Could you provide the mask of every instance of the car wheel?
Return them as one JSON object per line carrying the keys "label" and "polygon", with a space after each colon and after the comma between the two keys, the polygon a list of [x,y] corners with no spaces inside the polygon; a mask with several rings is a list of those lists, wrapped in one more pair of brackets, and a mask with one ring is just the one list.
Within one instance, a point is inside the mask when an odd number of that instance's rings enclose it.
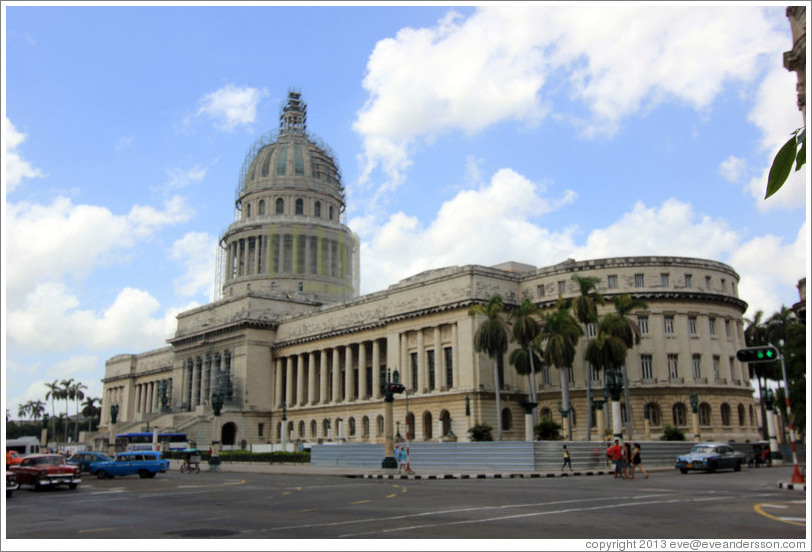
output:
{"label": "car wheel", "polygon": [[686,468],[680,468],[680,472],[683,474],[687,474],[688,473],[688,469]]}
{"label": "car wheel", "polygon": [[103,470],[99,470],[97,473],[97,477],[100,479],[106,479],[108,476],[107,472]]}
{"label": "car wheel", "polygon": [[143,479],[149,477],[149,473],[147,470],[143,469],[142,469],[138,471],[139,477]]}
{"label": "car wheel", "polygon": [[150,472],[149,474],[149,478],[154,478],[156,474],[156,472]]}
{"label": "car wheel", "polygon": [[739,472],[741,471],[742,467],[742,463],[741,461],[737,461],[734,468],[734,471]]}
{"label": "car wheel", "polygon": [[69,483],[68,486],[70,490],[75,490],[78,486],[78,484],[76,483]]}
{"label": "car wheel", "polygon": [[33,491],[37,492],[41,490],[42,488],[43,487],[39,484],[39,480],[40,479],[36,478],[31,481],[33,487]]}

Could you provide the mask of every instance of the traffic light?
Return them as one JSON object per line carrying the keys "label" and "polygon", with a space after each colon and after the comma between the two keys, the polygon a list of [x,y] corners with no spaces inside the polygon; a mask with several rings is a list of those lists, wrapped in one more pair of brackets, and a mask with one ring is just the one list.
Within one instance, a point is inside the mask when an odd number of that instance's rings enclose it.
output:
{"label": "traffic light", "polygon": [[772,346],[762,346],[758,347],[752,347],[738,350],[736,354],[739,361],[746,363],[752,363],[767,362],[777,360],[779,356],[778,350]]}
{"label": "traffic light", "polygon": [[395,383],[390,383],[386,385],[386,391],[393,394],[397,394],[401,393],[405,391],[405,387],[403,384]]}

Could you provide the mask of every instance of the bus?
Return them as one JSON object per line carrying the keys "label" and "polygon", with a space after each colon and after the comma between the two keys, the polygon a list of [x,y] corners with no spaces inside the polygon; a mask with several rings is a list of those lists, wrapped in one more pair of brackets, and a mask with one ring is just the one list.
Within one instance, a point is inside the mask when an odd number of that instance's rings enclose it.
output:
{"label": "bus", "polygon": [[38,454],[41,450],[39,437],[24,437],[6,440],[6,451],[15,451],[24,456],[31,454]]}
{"label": "bus", "polygon": [[[151,450],[153,441],[153,432],[133,432],[131,433],[116,434],[115,447],[117,452],[121,452],[129,450]],[[158,433],[157,438],[159,450],[163,451],[176,450],[180,450],[188,448],[188,440],[185,433]]]}

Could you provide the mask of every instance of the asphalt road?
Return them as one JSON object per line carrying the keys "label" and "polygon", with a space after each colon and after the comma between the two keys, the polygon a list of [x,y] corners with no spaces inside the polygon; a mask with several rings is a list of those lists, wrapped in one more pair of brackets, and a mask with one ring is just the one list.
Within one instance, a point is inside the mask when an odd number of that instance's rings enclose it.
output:
{"label": "asphalt road", "polygon": [[5,529],[7,539],[460,539],[704,539],[804,539],[806,532],[806,493],[777,488],[777,481],[789,478],[791,467],[708,474],[700,473],[654,472],[649,479],[618,480],[610,476],[499,479],[411,480],[363,479],[323,475],[208,472],[183,474],[173,471],[147,480],[133,476],[102,481],[87,475],[77,491],[63,488],[36,492],[21,487],[6,503]]}

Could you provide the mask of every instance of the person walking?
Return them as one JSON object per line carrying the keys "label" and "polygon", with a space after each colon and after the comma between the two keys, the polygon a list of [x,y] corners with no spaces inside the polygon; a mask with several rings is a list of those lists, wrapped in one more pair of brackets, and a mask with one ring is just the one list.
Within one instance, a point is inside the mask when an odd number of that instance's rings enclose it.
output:
{"label": "person walking", "polygon": [[625,442],[622,447],[622,463],[623,461],[622,472],[625,479],[634,479],[634,475],[631,471],[631,447],[629,443]]}
{"label": "person walking", "polygon": [[566,445],[563,445],[563,463],[560,471],[564,471],[565,467],[568,466],[571,472],[573,471],[571,463],[571,457]]}
{"label": "person walking", "polygon": [[648,473],[642,465],[641,460],[641,449],[639,443],[635,443],[632,453],[631,468],[631,475],[633,479],[635,470],[635,469],[639,469],[644,475],[644,479],[648,479]]}
{"label": "person walking", "polygon": [[619,439],[615,439],[614,443],[607,451],[607,455],[611,457],[615,465],[614,478],[625,478],[622,472],[622,451],[621,447],[619,443]]}

